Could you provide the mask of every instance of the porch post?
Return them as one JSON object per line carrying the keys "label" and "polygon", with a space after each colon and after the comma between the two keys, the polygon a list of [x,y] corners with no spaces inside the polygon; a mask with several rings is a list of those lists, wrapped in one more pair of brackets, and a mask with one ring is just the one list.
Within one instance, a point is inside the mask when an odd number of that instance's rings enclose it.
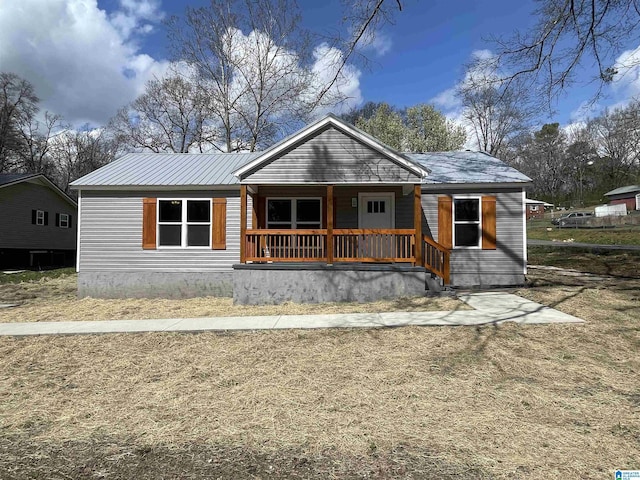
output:
{"label": "porch post", "polygon": [[327,222],[326,228],[327,230],[327,264],[333,264],[334,257],[333,244],[333,227],[334,229],[333,220],[334,216],[333,211],[334,207],[333,200],[333,185],[327,185],[326,189],[327,201],[327,216],[326,214]]}
{"label": "porch post", "polygon": [[423,265],[422,250],[423,241],[422,236],[422,216],[421,193],[421,185],[414,185],[414,218],[415,240],[415,265],[419,266]]}
{"label": "porch post", "polygon": [[240,190],[241,201],[240,222],[240,263],[245,263],[246,255],[245,251],[246,247],[246,236],[247,214],[247,189],[246,185],[241,185]]}

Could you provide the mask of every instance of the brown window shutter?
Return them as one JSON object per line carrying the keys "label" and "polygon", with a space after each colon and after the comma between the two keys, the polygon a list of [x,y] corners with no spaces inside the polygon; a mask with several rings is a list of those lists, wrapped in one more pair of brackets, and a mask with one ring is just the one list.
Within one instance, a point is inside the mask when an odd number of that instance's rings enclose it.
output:
{"label": "brown window shutter", "polygon": [[337,221],[336,223],[337,217],[337,197],[334,196],[333,199],[333,227],[336,228],[337,228]]}
{"label": "brown window shutter", "polygon": [[227,198],[213,198],[213,210],[212,233],[212,249],[217,250],[226,250],[226,216]]}
{"label": "brown window shutter", "polygon": [[156,198],[143,198],[143,232],[142,249],[156,249],[156,204],[157,206]]}
{"label": "brown window shutter", "polygon": [[496,249],[496,196],[482,196],[482,249]]}
{"label": "brown window shutter", "polygon": [[446,248],[451,249],[452,247],[452,199],[447,196],[442,196],[438,198],[438,243],[439,243]]}

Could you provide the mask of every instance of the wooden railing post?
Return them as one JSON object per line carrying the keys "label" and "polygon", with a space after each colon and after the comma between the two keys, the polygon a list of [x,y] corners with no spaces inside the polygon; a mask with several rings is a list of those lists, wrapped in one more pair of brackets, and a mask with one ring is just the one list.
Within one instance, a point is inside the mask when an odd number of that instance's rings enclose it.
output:
{"label": "wooden railing post", "polygon": [[327,201],[327,216],[326,214],[327,222],[326,228],[327,230],[327,264],[333,264],[334,257],[333,238],[333,227],[334,229],[333,220],[334,216],[333,214],[334,208],[333,199],[334,201],[333,192],[334,188],[333,185],[327,185],[326,189]]}
{"label": "wooden railing post", "polygon": [[240,263],[245,263],[246,255],[246,238],[247,216],[247,189],[246,185],[241,185],[240,190],[241,201],[240,222]]}
{"label": "wooden railing post", "polygon": [[415,240],[415,265],[421,266],[423,264],[422,249],[423,238],[422,233],[422,216],[421,193],[421,185],[414,185],[414,218]]}

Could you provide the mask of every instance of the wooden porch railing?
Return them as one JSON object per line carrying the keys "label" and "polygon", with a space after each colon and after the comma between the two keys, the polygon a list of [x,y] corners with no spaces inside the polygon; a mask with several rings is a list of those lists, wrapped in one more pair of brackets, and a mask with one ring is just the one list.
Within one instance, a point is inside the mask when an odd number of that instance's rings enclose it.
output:
{"label": "wooden porch railing", "polygon": [[392,262],[407,262],[414,263],[415,229],[335,229],[329,234],[327,229],[310,229],[298,230],[276,229],[249,229],[245,235],[245,261],[256,262],[373,262],[381,263]]}
{"label": "wooden porch railing", "polygon": [[423,254],[424,256],[424,267],[442,278],[445,285],[450,284],[450,251],[445,247],[441,245],[426,235],[423,237],[425,245]]}
{"label": "wooden porch railing", "polygon": [[415,230],[411,229],[333,229],[333,247],[334,262],[366,262],[375,263],[398,262],[408,262],[415,263],[414,249],[415,241]]}
{"label": "wooden porch railing", "polygon": [[246,231],[245,256],[246,261],[257,262],[327,262],[326,236],[327,229],[306,229],[302,230],[280,229],[253,229]]}

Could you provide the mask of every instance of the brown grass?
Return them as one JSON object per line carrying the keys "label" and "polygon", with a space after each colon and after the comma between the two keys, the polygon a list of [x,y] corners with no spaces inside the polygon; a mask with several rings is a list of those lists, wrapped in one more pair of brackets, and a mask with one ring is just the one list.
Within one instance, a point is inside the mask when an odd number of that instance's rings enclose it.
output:
{"label": "brown grass", "polygon": [[[332,464],[354,458],[376,467],[368,478],[404,477],[409,478],[610,478],[613,468],[639,468],[640,432],[640,341],[639,280],[591,281],[539,272],[532,274],[533,288],[520,290],[520,294],[588,320],[587,325],[503,326],[479,328],[420,328],[252,332],[228,334],[144,334],[0,339],[0,438],[11,438],[46,466],[52,446],[73,455],[65,441],[82,442],[110,459],[121,445],[135,445],[118,462],[132,464],[169,447],[183,460],[202,447],[219,452],[208,459],[216,464],[218,456],[240,462],[244,451],[258,452],[265,460],[260,469],[244,474],[244,478],[290,478],[286,473],[270,476],[268,468],[281,468],[276,458],[320,458],[330,452]],[[404,461],[399,451],[411,455],[415,476],[397,470],[378,470],[380,462]],[[366,478],[336,469],[324,477]],[[19,447],[7,447],[15,459],[21,458]],[[118,472],[117,462],[108,462],[107,472]],[[440,470],[425,462],[437,459]]]}
{"label": "brown grass", "polygon": [[256,306],[233,305],[231,298],[204,297],[187,299],[101,299],[89,298],[77,299],[76,294],[76,274],[53,278],[45,277],[39,280],[14,284],[0,284],[0,303],[18,303],[20,307],[0,309],[0,322],[105,320],[128,319],[184,318],[230,316],[340,313],[359,313],[401,311],[461,310],[469,308],[466,304],[452,297],[412,297],[393,300],[383,300],[364,304],[354,303],[298,304],[289,302],[282,305]]}

